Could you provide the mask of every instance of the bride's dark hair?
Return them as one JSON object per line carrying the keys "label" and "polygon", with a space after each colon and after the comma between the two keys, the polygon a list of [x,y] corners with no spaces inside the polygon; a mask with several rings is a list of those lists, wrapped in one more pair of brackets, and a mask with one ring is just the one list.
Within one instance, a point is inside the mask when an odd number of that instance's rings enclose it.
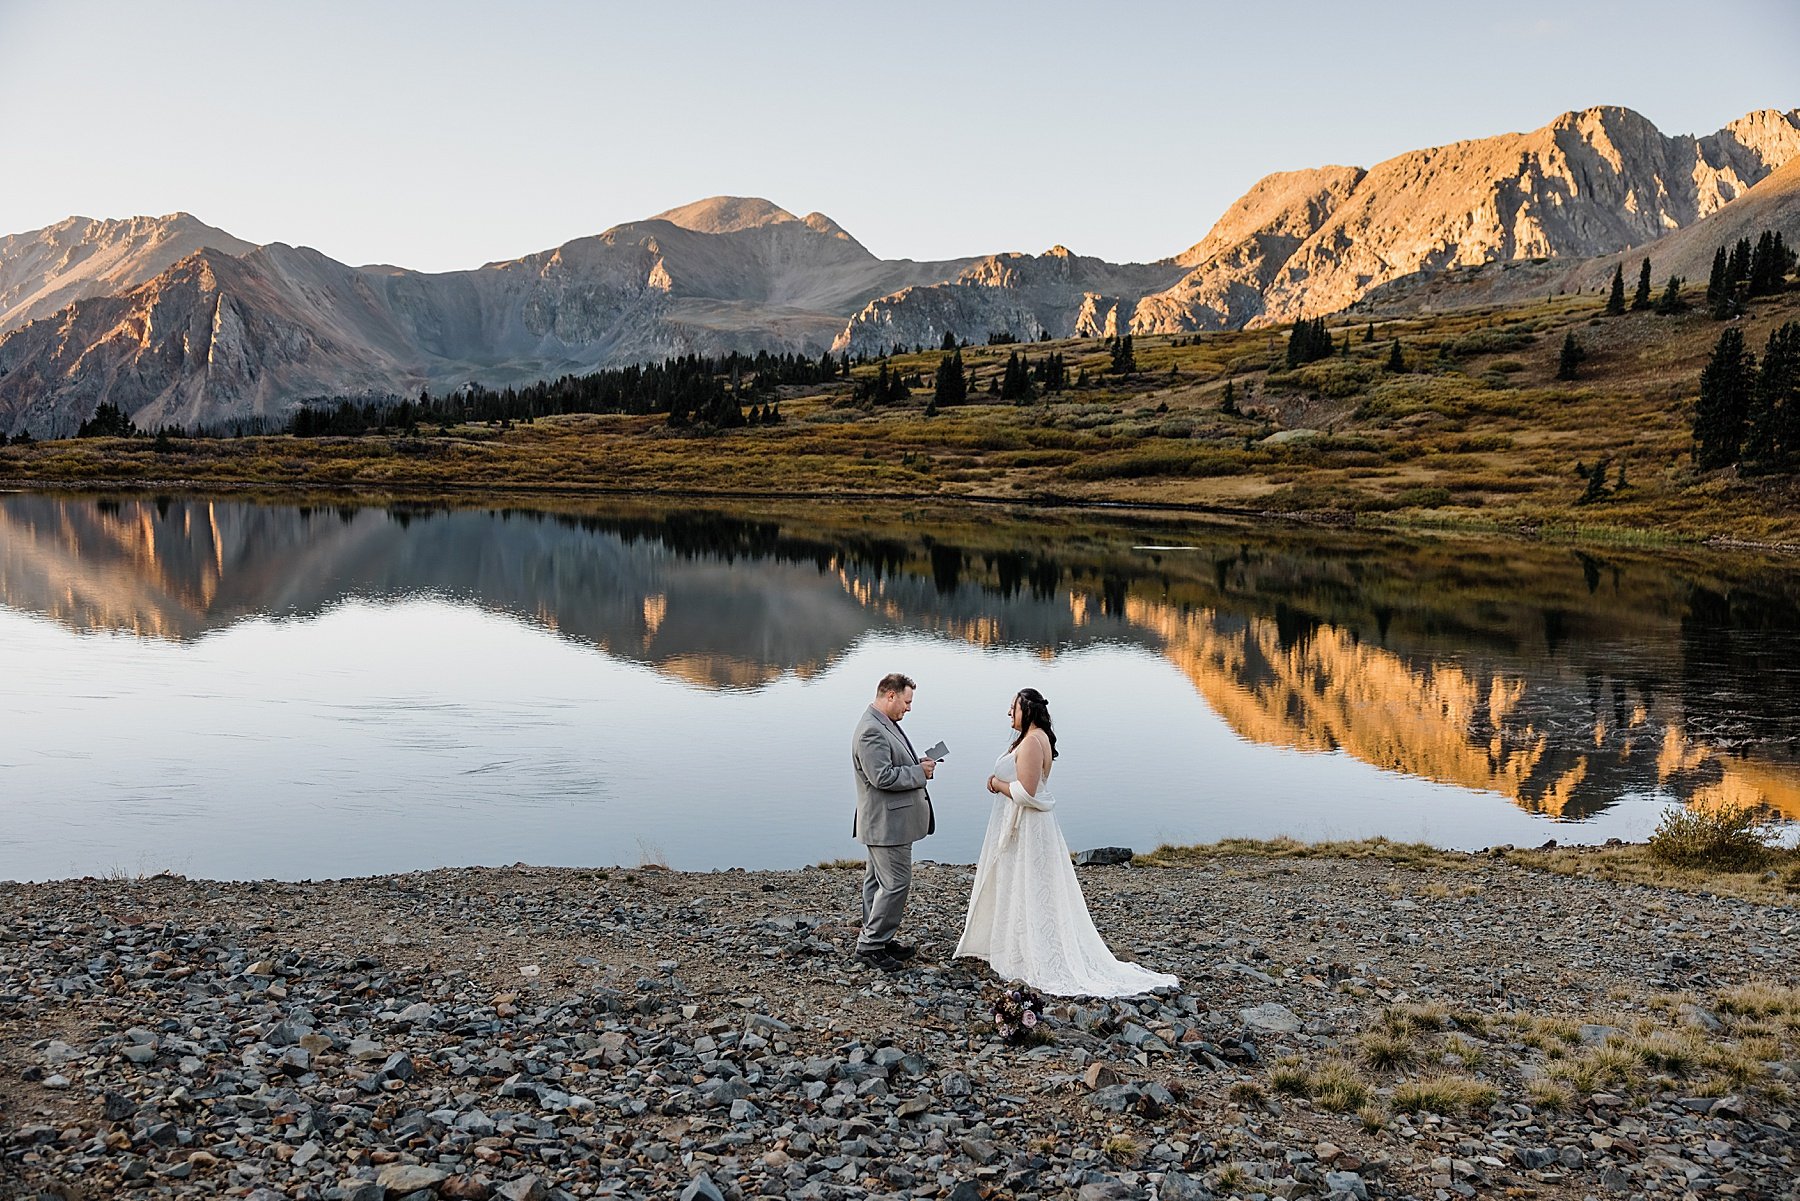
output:
{"label": "bride's dark hair", "polygon": [[1008,750],[1016,750],[1028,732],[1034,727],[1043,731],[1050,742],[1052,760],[1059,754],[1056,748],[1057,738],[1052,726],[1047,699],[1034,688],[1024,688],[1015,697],[1021,712],[1021,725],[1018,735],[1013,741]]}

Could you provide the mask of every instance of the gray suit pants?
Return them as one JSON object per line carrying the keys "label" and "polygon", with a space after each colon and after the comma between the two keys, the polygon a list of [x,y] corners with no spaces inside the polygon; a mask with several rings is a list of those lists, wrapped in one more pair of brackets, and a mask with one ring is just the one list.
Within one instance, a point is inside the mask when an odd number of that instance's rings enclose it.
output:
{"label": "gray suit pants", "polygon": [[892,939],[904,916],[912,876],[912,843],[888,846],[866,846],[867,862],[863,884],[862,925],[857,944],[857,952],[875,951],[886,947]]}

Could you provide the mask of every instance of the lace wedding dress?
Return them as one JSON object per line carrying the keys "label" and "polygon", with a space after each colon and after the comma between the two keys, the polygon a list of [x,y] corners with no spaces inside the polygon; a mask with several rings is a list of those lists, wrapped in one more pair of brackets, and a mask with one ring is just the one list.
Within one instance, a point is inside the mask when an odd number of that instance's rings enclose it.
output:
{"label": "lace wedding dress", "polygon": [[1019,786],[1014,754],[1008,751],[997,761],[993,775],[1014,786],[1014,796],[997,796],[979,859],[965,924],[955,955],[985,959],[1001,977],[1019,980],[1042,992],[1064,996],[1123,997],[1177,985],[1177,978],[1115,959],[1094,926],[1078,883],[1067,845],[1052,811],[1055,802],[1048,790],[1048,770],[1034,797]]}

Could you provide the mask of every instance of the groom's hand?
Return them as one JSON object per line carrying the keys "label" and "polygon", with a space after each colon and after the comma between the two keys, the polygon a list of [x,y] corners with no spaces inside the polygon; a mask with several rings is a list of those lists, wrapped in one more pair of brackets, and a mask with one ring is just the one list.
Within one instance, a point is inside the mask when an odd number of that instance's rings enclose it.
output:
{"label": "groom's hand", "polygon": [[936,765],[936,761],[931,759],[924,759],[920,761],[925,775],[928,780],[933,779]]}

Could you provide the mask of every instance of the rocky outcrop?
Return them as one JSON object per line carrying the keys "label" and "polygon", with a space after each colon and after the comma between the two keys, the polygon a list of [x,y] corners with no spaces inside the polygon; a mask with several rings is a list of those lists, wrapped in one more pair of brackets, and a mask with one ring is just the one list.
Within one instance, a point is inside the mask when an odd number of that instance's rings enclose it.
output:
{"label": "rocky outcrop", "polygon": [[1263,296],[1263,311],[1252,323],[1271,323],[1339,311],[1382,283],[1416,273],[1531,258],[1588,258],[1637,247],[1717,212],[1800,152],[1800,111],[1752,113],[1709,137],[1665,137],[1646,119],[1625,108],[1599,107],[1565,115],[1539,130],[1457,143],[1401,155],[1371,168],[1342,204],[1284,263]]}
{"label": "rocky outcrop", "polygon": [[40,437],[69,433],[105,399],[122,406],[144,427],[212,422],[284,413],[297,398],[329,392],[360,393],[412,385],[421,375],[410,345],[362,274],[310,250],[272,244],[239,257],[211,249],[196,252],[149,282],[121,296],[84,300],[0,339],[0,431],[25,429]]}
{"label": "rocky outcrop", "polygon": [[1174,260],[1189,270],[1175,286],[1139,301],[1131,325],[1132,333],[1167,333],[1240,327],[1264,312],[1263,295],[1295,252],[1319,230],[1365,176],[1361,168],[1333,167],[1278,173],[1264,178],[1229,209],[1203,240]]}
{"label": "rocky outcrop", "polygon": [[1764,230],[1780,230],[1790,239],[1800,232],[1800,160],[1798,156],[1767,176],[1738,199],[1699,221],[1646,244],[1596,258],[1567,260],[1553,259],[1498,263],[1434,273],[1410,275],[1371,290],[1356,306],[1375,315],[1442,312],[1463,308],[1511,303],[1551,295],[1596,290],[1606,285],[1616,269],[1623,268],[1629,287],[1634,284],[1642,260],[1651,260],[1653,283],[1659,294],[1671,275],[1686,280],[1686,295],[1697,304],[1704,291],[1714,252],[1746,238],[1755,241]]}
{"label": "rocky outcrop", "polygon": [[947,282],[913,287],[873,301],[856,314],[833,343],[834,351],[856,354],[883,354],[900,347],[939,345],[947,332],[962,341],[983,342],[992,334],[1005,334],[1022,341],[1104,333],[1108,322],[1118,326],[1122,305],[1126,321],[1137,298],[1174,282],[1183,272],[1171,259],[1158,263],[1116,265],[1057,246],[1037,256],[1014,253],[987,256],[972,263]]}
{"label": "rocky outcrop", "polygon": [[250,251],[254,245],[201,222],[189,214],[180,212],[161,217],[135,217],[124,220],[97,220],[76,216],[38,230],[0,237],[0,332],[50,315],[81,299],[123,293],[146,283],[199,249],[211,248],[235,255]]}

